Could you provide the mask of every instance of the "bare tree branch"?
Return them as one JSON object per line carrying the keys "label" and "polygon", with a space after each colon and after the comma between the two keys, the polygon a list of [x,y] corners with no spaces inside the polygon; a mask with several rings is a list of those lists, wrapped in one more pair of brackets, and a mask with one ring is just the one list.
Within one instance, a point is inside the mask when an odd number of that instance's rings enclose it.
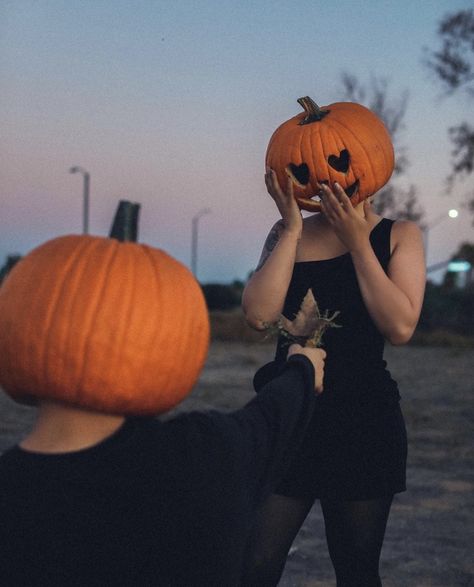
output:
{"label": "bare tree branch", "polygon": [[474,10],[464,10],[446,15],[439,24],[438,32],[442,45],[438,51],[428,51],[428,56],[425,63],[436,75],[438,79],[449,93],[463,88],[470,96],[474,96]]}
{"label": "bare tree branch", "polygon": [[[438,30],[438,35],[442,44],[440,49],[433,51],[428,51],[428,57],[424,62],[433,73],[449,95],[461,91],[465,92],[471,101],[474,96],[474,10],[470,9],[447,14],[440,23]],[[448,130],[453,147],[452,154],[452,170],[447,179],[448,192],[452,190],[456,180],[463,180],[474,171],[474,128],[465,121]],[[474,192],[471,190],[467,197],[467,207],[474,215]]]}
{"label": "bare tree branch", "polygon": [[[388,79],[371,75],[369,83],[365,85],[353,74],[344,71],[341,75],[343,99],[364,104],[382,119],[391,136],[396,155],[395,162],[394,177],[400,177],[405,173],[409,163],[405,146],[401,144],[401,134],[404,128],[404,122],[408,101],[408,90],[403,91],[397,98],[390,96]],[[379,214],[395,218],[408,219],[420,222],[424,213],[418,202],[415,186],[409,186],[408,190],[404,190],[396,185],[393,180],[378,192],[373,204],[374,210]]]}

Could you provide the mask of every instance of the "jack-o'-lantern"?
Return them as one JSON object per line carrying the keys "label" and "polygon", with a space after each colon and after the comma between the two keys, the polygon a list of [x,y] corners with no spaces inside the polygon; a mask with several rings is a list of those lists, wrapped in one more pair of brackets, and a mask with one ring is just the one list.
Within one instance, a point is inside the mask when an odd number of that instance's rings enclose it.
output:
{"label": "jack-o'-lantern", "polygon": [[167,411],[181,401],[192,388],[205,361],[209,338],[208,312],[201,288],[189,270],[164,251],[134,242],[139,205],[121,202],[111,233],[112,238],[84,235],[68,235],[52,239],[33,250],[14,267],[0,289],[0,385],[13,399],[34,403],[39,398],[53,400],[83,408],[119,414],[152,415]]}
{"label": "jack-o'-lantern", "polygon": [[304,111],[280,125],[272,135],[266,152],[266,165],[275,171],[280,185],[285,189],[288,176],[292,179],[295,197],[300,208],[314,212],[321,210],[318,195],[320,188],[318,184],[338,182],[343,188],[354,206],[374,194],[389,180],[394,168],[394,152],[390,136],[383,122],[369,109],[356,103],[340,102],[320,107],[309,97],[297,99]]}

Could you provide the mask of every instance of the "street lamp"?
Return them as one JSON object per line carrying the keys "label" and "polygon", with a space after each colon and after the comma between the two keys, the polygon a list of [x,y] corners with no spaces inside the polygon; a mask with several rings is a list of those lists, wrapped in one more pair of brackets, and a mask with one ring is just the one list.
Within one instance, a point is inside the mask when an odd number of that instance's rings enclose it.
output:
{"label": "street lamp", "polygon": [[446,215],[446,211],[436,218],[430,223],[422,228],[424,238],[425,256],[428,260],[428,239],[429,231],[439,224],[445,220],[449,218],[453,219],[457,218],[459,214],[458,210],[453,208],[449,210]]}
{"label": "street lamp", "polygon": [[79,173],[83,175],[83,234],[88,234],[89,226],[89,204],[90,182],[90,174],[83,168],[78,166],[74,166],[69,169],[69,173]]}
{"label": "street lamp", "polygon": [[197,277],[197,255],[198,233],[198,221],[202,216],[211,212],[210,208],[202,208],[197,214],[193,216],[192,221],[192,232],[191,255],[191,270],[195,277]]}

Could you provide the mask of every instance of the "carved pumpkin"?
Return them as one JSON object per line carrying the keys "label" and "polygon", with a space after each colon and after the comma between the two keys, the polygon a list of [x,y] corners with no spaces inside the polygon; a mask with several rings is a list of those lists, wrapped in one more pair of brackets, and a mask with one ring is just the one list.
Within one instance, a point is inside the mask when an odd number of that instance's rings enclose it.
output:
{"label": "carved pumpkin", "polygon": [[339,183],[345,190],[354,206],[375,193],[387,182],[393,172],[394,164],[393,146],[388,132],[383,123],[373,112],[359,104],[346,102],[335,103],[321,108],[307,96],[298,100],[306,112],[299,114],[279,126],[271,137],[266,154],[266,165],[274,170],[282,187],[286,186],[288,175],[292,178],[294,185],[294,194],[300,208],[314,212],[320,211],[317,195],[319,191],[318,183]]}
{"label": "carved pumpkin", "polygon": [[[192,388],[205,361],[209,338],[208,312],[201,288],[189,270],[162,250],[125,240],[137,233],[132,227],[120,226],[120,207],[111,234],[121,239],[82,235],[64,236],[48,241],[32,251],[15,266],[0,289],[0,384],[9,395],[20,401],[33,401],[37,398],[46,398],[90,409],[120,414],[153,415],[166,411],[180,402]],[[138,205],[132,205],[132,216],[138,217]]]}

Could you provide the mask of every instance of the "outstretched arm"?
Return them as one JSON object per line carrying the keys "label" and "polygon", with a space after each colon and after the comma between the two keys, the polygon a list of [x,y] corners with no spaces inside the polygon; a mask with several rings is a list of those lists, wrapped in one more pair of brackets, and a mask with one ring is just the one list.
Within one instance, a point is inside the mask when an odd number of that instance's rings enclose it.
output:
{"label": "outstretched arm", "polygon": [[243,408],[227,416],[226,435],[233,431],[237,441],[239,460],[246,462],[250,477],[248,483],[257,499],[272,490],[285,473],[303,438],[316,404],[316,394],[322,392],[323,385],[325,352],[321,349],[309,349],[293,344],[289,350],[288,362],[276,367],[274,375],[263,385],[256,397]]}
{"label": "outstretched arm", "polygon": [[370,244],[369,236],[372,224],[371,220],[374,215],[368,201],[364,202],[365,219],[357,214],[344,191],[339,185],[335,183],[334,190],[322,185],[322,209],[332,227],[340,239],[350,251],[356,272],[361,293],[368,311],[379,330],[389,342],[396,345],[408,342],[414,332],[421,310],[426,279],[423,247],[421,231],[415,223],[406,221],[395,223],[392,230],[394,245],[388,268],[388,274],[383,270]]}

